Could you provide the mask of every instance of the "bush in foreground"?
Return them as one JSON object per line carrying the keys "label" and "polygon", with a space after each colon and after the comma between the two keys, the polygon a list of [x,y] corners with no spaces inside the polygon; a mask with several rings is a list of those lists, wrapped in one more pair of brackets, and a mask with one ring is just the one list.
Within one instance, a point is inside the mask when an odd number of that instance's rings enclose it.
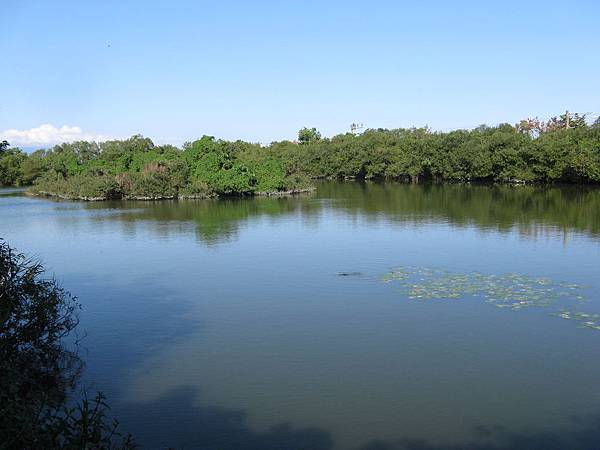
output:
{"label": "bush in foreground", "polygon": [[130,435],[122,438],[117,429],[117,422],[110,422],[107,417],[108,407],[102,394],[98,394],[91,400],[85,398],[74,407],[67,407],[68,398],[77,384],[83,365],[75,350],[67,347],[64,339],[73,332],[78,324],[77,311],[80,307],[77,299],[61,288],[54,279],[44,278],[44,269],[40,263],[31,260],[11,249],[4,241],[0,240],[0,449],[133,449],[135,445]]}

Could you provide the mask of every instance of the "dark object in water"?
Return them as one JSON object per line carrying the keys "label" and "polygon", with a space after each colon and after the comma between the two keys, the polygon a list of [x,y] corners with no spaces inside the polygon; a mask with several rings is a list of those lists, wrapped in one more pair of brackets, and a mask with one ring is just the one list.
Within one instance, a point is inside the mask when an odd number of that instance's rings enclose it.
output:
{"label": "dark object in water", "polygon": [[359,276],[363,274],[360,272],[338,272],[338,276]]}

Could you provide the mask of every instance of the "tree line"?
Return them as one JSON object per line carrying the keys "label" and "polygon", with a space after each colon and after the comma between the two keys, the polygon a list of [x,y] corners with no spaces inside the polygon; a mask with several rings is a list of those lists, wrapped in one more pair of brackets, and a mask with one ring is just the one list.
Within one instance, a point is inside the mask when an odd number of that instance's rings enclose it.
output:
{"label": "tree line", "polygon": [[588,125],[583,114],[565,115],[544,122],[537,119],[526,119],[515,125],[481,126],[474,129],[437,132],[427,128],[391,129],[369,129],[361,134],[345,133],[326,139],[314,128],[301,129],[296,140],[276,141],[266,146],[242,141],[228,141],[205,136],[180,148],[170,145],[155,145],[150,139],[137,135],[125,140],[114,140],[101,143],[82,141],[57,145],[48,150],[39,150],[29,154],[0,142],[0,185],[30,185],[34,193],[63,196],[69,198],[180,198],[294,192],[309,188],[311,178],[387,179],[416,182],[551,183],[557,182],[591,184],[600,183],[600,120]]}

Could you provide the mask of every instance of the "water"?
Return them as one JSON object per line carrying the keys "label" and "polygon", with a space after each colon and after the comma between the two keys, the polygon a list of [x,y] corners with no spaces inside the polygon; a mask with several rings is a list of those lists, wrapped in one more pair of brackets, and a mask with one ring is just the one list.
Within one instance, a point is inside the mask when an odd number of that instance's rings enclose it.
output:
{"label": "water", "polygon": [[[83,304],[79,334],[84,333],[87,390],[103,390],[124,430],[132,431],[143,448],[280,449],[327,449],[598,448],[600,432],[600,331],[553,315],[563,309],[600,314],[600,193],[599,189],[460,186],[423,186],[326,182],[314,194],[288,198],[163,202],[67,202],[27,197],[17,190],[0,191],[0,236],[25,253],[36,255]],[[403,280],[382,281],[386,273],[401,266],[425,289],[448,282],[422,273],[450,273],[454,278],[516,275],[512,287],[530,296],[546,288],[540,277],[568,292],[555,298],[551,286],[545,294],[552,302],[520,308],[499,308],[484,296],[460,291],[456,298],[413,298]]]}

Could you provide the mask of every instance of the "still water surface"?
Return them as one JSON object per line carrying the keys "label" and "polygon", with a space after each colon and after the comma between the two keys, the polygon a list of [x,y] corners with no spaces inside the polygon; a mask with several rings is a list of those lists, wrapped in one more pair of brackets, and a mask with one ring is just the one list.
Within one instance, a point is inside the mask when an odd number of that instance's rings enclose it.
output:
{"label": "still water surface", "polygon": [[[326,182],[314,194],[295,197],[205,201],[80,203],[31,198],[15,190],[0,191],[0,236],[21,251],[39,256],[54,275],[82,301],[80,334],[85,331],[86,382],[90,390],[103,390],[124,430],[132,431],[143,448],[278,449],[320,449],[600,448],[600,331],[593,328],[600,309],[600,193],[599,189],[459,186],[421,186]],[[515,295],[502,308],[492,301]]]}

